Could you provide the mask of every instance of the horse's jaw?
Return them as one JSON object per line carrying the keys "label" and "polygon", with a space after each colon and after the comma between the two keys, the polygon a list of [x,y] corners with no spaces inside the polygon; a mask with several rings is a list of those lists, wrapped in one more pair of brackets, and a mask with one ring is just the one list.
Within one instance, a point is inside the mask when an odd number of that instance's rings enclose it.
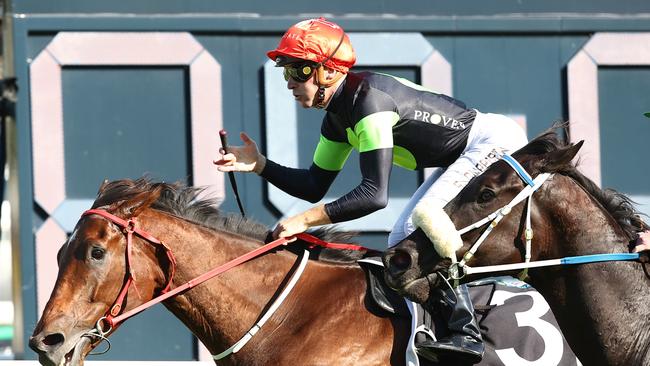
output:
{"label": "horse's jaw", "polygon": [[[61,366],[81,366],[84,364],[85,356],[90,352],[91,348],[91,339],[87,336],[82,336],[73,348],[66,356],[64,362]],[[68,359],[68,354],[71,356]]]}

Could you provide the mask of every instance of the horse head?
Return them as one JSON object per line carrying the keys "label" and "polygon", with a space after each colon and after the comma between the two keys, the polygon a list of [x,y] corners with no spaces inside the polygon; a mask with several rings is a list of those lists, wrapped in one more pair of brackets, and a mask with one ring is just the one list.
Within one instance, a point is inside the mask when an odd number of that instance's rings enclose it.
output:
{"label": "horse head", "polygon": [[[70,236],[58,252],[57,259],[59,270],[54,289],[41,317],[29,341],[29,345],[39,356],[39,361],[45,365],[82,365],[85,357],[100,340],[93,334],[93,329],[103,326],[99,320],[109,312],[127,278],[127,260],[126,237],[123,230],[106,219],[97,215],[84,215],[79,221]],[[137,281],[137,286],[130,289],[126,295],[126,308],[132,308],[151,298],[165,283],[165,273],[161,271],[156,248],[142,243],[142,239],[136,238],[131,248],[130,272]],[[113,202],[117,193],[128,188],[132,181],[117,181],[101,187],[93,208],[99,207],[120,217],[127,218],[137,216],[158,197],[159,191],[144,192]]]}
{"label": "horse head", "polygon": [[[407,337],[395,338],[408,328],[408,320],[377,317],[365,308],[362,295],[365,289],[365,273],[354,263],[359,255],[348,255],[337,249],[309,249],[314,243],[299,239],[288,246],[286,241],[264,242],[270,233],[267,226],[239,216],[221,213],[214,200],[202,195],[202,189],[178,184],[153,183],[146,179],[116,181],[102,187],[91,209],[85,212],[59,253],[59,273],[54,289],[30,340],[30,345],[43,365],[81,365],[94,347],[111,335],[122,322],[152,305],[160,302],[183,322],[216,358],[230,357],[224,362],[247,365],[274,364],[294,364],[298,359],[305,364],[318,364],[327,359],[336,364],[376,365],[389,363],[405,355]],[[350,239],[347,233],[327,230],[313,233],[322,240],[343,241]],[[360,326],[366,330],[362,338],[357,334]],[[351,353],[348,344],[355,344],[355,351]]]}
{"label": "horse head", "polygon": [[[450,258],[442,258],[434,248],[433,244],[422,228],[418,229],[384,254],[387,281],[404,295],[418,301],[427,300],[430,286],[440,286],[451,264]],[[443,208],[456,228],[464,228],[485,218],[498,211],[512,201],[524,188],[526,184],[511,166],[502,160],[493,164],[481,175],[471,180],[463,190]],[[485,265],[522,262],[525,254],[523,237],[525,233],[524,221],[525,205],[519,203],[492,231],[474,256],[466,263],[470,265]],[[550,132],[541,136],[512,155],[532,177],[545,172],[559,172],[566,168],[582,146],[582,142],[577,144],[560,148],[554,134]],[[540,204],[535,204],[531,213],[535,224],[536,245],[535,258],[552,250],[549,246],[549,231],[554,230],[552,219]],[[463,235],[462,246],[456,253],[457,258],[462,258],[479,238],[483,230],[472,230]],[[548,195],[543,186],[536,195]]]}
{"label": "horse head", "polygon": [[[475,269],[480,267],[524,262],[529,252],[531,262],[591,254],[612,253],[627,253],[638,232],[646,227],[629,198],[612,190],[603,190],[579,172],[572,161],[583,143],[569,144],[559,140],[553,130],[548,130],[512,155],[532,178],[549,176],[526,200],[519,200],[526,185],[525,178],[504,160],[496,161],[481,175],[472,179],[462,191],[443,208],[455,227],[451,231],[462,237],[462,247],[455,253],[461,263]],[[575,352],[585,364],[645,364],[650,356],[650,337],[644,334],[630,334],[629,318],[616,310],[620,302],[635,304],[627,307],[642,320],[650,311],[643,298],[650,292],[641,266],[634,263],[615,262],[529,270],[527,274],[531,284],[546,298]],[[458,279],[463,275],[448,259],[440,256],[423,230],[419,229],[384,254],[385,276],[388,283],[405,296],[420,302],[428,300],[431,287],[441,286],[448,278]],[[459,280],[463,282],[475,279],[478,275],[470,275]],[[625,353],[622,349],[639,349],[632,353]],[[531,250],[527,250],[527,241],[532,238]],[[470,256],[469,248],[478,249]],[[613,331],[612,323],[621,328]],[[532,229],[528,230],[528,218]]]}

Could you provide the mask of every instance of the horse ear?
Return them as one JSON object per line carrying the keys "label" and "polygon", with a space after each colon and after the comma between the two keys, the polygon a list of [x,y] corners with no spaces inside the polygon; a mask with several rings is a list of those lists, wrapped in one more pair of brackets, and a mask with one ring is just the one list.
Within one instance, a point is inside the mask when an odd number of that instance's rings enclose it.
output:
{"label": "horse ear", "polygon": [[150,206],[159,198],[162,191],[162,185],[158,185],[150,191],[143,192],[123,202],[119,206],[119,211],[124,213],[128,217],[134,217],[139,215],[142,211]]}
{"label": "horse ear", "polygon": [[99,196],[104,192],[109,183],[108,179],[104,179],[99,188],[97,194]]}
{"label": "horse ear", "polygon": [[571,162],[577,154],[583,145],[584,141],[583,139],[577,143],[573,144],[566,148],[560,149],[547,153],[544,158],[544,162],[543,166],[545,171],[556,171],[571,164]]}

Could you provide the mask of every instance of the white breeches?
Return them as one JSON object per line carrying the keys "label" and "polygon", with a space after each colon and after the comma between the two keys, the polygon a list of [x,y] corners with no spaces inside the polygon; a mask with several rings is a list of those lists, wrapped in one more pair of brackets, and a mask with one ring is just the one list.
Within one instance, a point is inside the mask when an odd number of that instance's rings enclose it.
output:
{"label": "white breeches", "polygon": [[478,112],[469,134],[467,146],[455,162],[445,168],[435,168],[413,195],[397,220],[388,238],[388,247],[392,247],[405,238],[415,230],[411,216],[413,210],[418,202],[424,199],[442,208],[461,191],[472,178],[481,174],[490,165],[501,158],[504,154],[513,152],[524,146],[527,142],[526,134],[520,126],[513,120],[503,115]]}

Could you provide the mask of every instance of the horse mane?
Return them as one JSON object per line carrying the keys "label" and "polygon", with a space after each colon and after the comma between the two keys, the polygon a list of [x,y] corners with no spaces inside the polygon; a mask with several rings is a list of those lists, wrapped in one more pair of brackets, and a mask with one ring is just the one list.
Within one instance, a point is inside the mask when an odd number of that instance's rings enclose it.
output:
{"label": "horse mane", "polygon": [[[610,188],[602,189],[577,169],[579,162],[573,163],[570,161],[564,164],[547,164],[539,167],[541,173],[545,172],[562,174],[571,178],[575,181],[599,202],[613,217],[623,230],[631,242],[638,237],[638,232],[645,230],[649,226],[640,218],[643,214],[637,211],[632,200],[624,194]],[[566,124],[560,124],[556,123],[550,128],[531,141],[531,142],[519,150],[518,154],[540,155],[550,152],[569,148],[571,145],[566,138],[566,134],[561,138],[558,136],[557,129],[566,127]]]}
{"label": "horse mane", "polygon": [[[218,209],[216,200],[212,198],[201,198],[205,188],[188,186],[181,183],[152,182],[149,178],[143,177],[134,180],[128,179],[117,180],[103,184],[94,203],[93,208],[108,206],[116,213],[129,217],[143,209],[150,208],[164,212],[210,229],[248,237],[256,241],[267,242],[271,240],[271,232],[268,227],[254,220],[231,213],[225,213]],[[310,258],[325,262],[347,264],[355,262],[363,256],[364,252],[348,250],[337,250],[318,247],[310,250]],[[308,232],[324,241],[349,243],[358,233],[341,231],[331,227],[312,230]]]}

